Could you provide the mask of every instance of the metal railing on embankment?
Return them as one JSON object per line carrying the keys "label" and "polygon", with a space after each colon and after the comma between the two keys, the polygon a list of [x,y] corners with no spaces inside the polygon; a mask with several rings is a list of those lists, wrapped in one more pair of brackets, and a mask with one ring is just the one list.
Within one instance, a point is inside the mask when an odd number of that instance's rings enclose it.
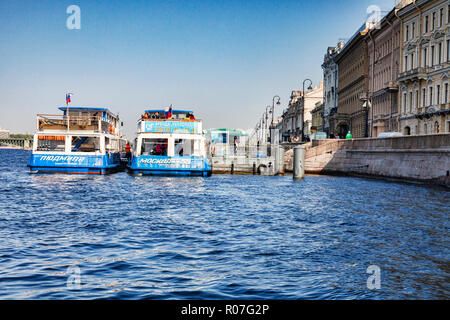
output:
{"label": "metal railing on embankment", "polygon": [[283,172],[284,153],[279,150],[283,149],[278,145],[247,145],[243,146],[221,145],[214,144],[209,146],[208,151],[208,156],[211,160],[213,173],[246,174],[276,175],[285,173]]}

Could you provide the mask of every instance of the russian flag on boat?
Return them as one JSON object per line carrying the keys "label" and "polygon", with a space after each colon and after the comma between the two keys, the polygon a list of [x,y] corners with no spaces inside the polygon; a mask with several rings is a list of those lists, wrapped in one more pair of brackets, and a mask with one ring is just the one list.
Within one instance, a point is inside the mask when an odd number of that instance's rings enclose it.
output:
{"label": "russian flag on boat", "polygon": [[66,104],[68,104],[72,101],[71,100],[72,93],[67,93],[66,96]]}
{"label": "russian flag on boat", "polygon": [[166,108],[164,111],[164,116],[168,118],[170,118],[172,115],[172,109],[173,105],[171,103],[170,107]]}

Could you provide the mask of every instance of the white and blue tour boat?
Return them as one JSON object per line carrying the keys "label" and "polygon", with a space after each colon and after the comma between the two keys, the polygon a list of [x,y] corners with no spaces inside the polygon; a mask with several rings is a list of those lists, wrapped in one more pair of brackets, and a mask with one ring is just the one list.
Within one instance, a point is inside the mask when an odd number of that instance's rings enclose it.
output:
{"label": "white and blue tour boat", "polygon": [[132,174],[145,175],[171,175],[194,176],[210,176],[212,170],[210,161],[207,156],[205,138],[202,132],[202,121],[194,118],[192,111],[182,110],[173,110],[173,105],[169,108],[163,109],[147,110],[138,122],[138,133],[135,144],[135,148],[129,170]]}
{"label": "white and blue tour boat", "polygon": [[63,115],[45,115],[41,114],[37,116],[37,131],[34,136],[33,149],[28,166],[32,173],[62,173],[85,174],[106,174],[117,171],[121,168],[121,157],[120,152],[125,149],[126,140],[121,137],[119,117],[105,108],[73,107],[62,107]]}

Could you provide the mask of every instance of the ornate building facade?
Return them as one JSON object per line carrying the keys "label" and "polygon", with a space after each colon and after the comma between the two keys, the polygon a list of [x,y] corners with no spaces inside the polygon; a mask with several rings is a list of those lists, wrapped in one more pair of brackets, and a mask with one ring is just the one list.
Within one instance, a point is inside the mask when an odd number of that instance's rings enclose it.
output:
{"label": "ornate building facade", "polygon": [[344,138],[348,131],[351,131],[354,138],[368,137],[368,116],[369,110],[367,101],[368,97],[368,65],[369,61],[368,56],[367,44],[365,37],[362,33],[366,28],[365,23],[345,45],[334,59],[339,71],[338,76],[339,87],[337,112],[331,118],[334,124],[334,131],[340,138]]}
{"label": "ornate building facade", "polygon": [[314,109],[311,111],[312,119],[311,134],[313,133],[322,132],[324,131],[323,122],[324,117],[323,116],[324,108],[324,104],[325,103],[317,102]]}
{"label": "ornate building facade", "polygon": [[449,91],[450,75],[450,1],[442,0],[418,0],[400,9],[397,14],[401,20],[401,34],[400,73],[398,79],[400,88],[399,129],[404,135],[417,134],[428,134],[446,132],[450,132],[450,95]]}
{"label": "ornate building facade", "polygon": [[323,107],[323,131],[330,135],[330,134],[334,135],[334,123],[331,123],[330,120],[331,116],[337,111],[338,99],[338,65],[334,62],[334,58],[337,56],[344,45],[344,42],[339,42],[336,47],[328,47],[327,52],[324,56],[324,61],[322,65],[323,73],[323,86],[324,90]]}
{"label": "ornate building facade", "polygon": [[369,55],[369,66],[368,70],[369,80],[369,88],[370,108],[368,121],[369,129],[369,136],[376,137],[383,132],[393,132],[398,131],[398,88],[397,79],[399,71],[400,61],[400,22],[395,13],[396,9],[392,9],[380,22],[379,27],[371,29],[366,35]]}
{"label": "ornate building facade", "polygon": [[302,141],[302,139],[308,138],[311,133],[312,119],[311,111],[315,108],[317,102],[322,103],[323,101],[323,83],[320,81],[320,85],[308,91],[303,95],[302,91],[292,91],[287,109],[283,113],[281,119],[281,123],[279,122],[274,126],[281,129],[281,140],[284,142],[298,143]]}

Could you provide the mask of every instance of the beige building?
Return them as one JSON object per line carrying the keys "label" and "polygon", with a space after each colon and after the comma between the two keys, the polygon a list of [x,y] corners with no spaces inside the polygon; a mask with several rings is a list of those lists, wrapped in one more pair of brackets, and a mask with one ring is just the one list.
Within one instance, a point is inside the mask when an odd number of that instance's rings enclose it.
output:
{"label": "beige building", "polygon": [[311,113],[318,103],[320,104],[323,103],[323,82],[319,82],[319,86],[315,87],[311,90],[305,93],[304,106],[304,113],[305,131],[304,133],[305,137],[309,137],[311,133],[312,121],[312,113]]}
{"label": "beige building", "polygon": [[368,99],[368,62],[369,64],[367,45],[363,32],[366,28],[365,23],[352,37],[345,45],[334,59],[338,67],[339,72],[338,77],[339,86],[337,111],[330,119],[335,127],[329,130],[343,139],[350,130],[354,138],[368,137],[368,121],[369,109],[367,101]]}
{"label": "beige building", "polygon": [[383,18],[378,26],[368,31],[366,35],[366,39],[368,47],[369,61],[369,67],[368,71],[369,79],[369,89],[370,107],[368,120],[369,130],[369,136],[376,137],[383,132],[393,132],[398,131],[398,87],[397,80],[400,64],[400,21],[396,15],[395,8]]}
{"label": "beige building", "polygon": [[450,64],[450,2],[443,0],[418,0],[400,9],[397,14],[401,20],[401,34],[400,73],[398,78],[400,94],[399,119],[399,129],[404,135],[417,134],[426,134],[446,132],[450,132],[450,107],[449,86]]}
{"label": "beige building", "polygon": [[323,82],[320,82],[319,86],[308,91],[303,95],[302,91],[292,91],[289,103],[287,109],[283,112],[281,124],[279,122],[276,126],[281,128],[281,138],[283,142],[290,142],[294,143],[301,142],[302,134],[306,139],[311,134],[312,118],[311,112],[315,107],[316,103],[323,103]]}

